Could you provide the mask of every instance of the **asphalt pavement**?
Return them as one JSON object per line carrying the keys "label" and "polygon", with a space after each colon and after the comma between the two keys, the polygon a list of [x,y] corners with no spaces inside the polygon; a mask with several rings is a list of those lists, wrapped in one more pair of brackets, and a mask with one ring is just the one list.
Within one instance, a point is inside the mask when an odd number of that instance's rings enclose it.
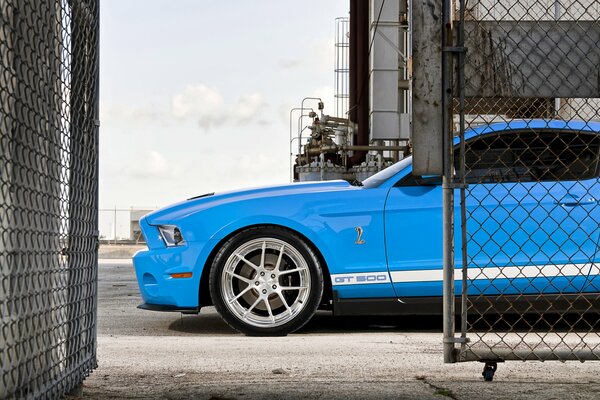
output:
{"label": "asphalt pavement", "polygon": [[511,362],[500,364],[493,382],[484,382],[481,376],[483,365],[478,363],[442,364],[441,317],[385,317],[337,318],[326,312],[319,313],[300,331],[286,337],[268,338],[247,337],[235,332],[224,323],[212,307],[207,307],[197,316],[139,310],[135,307],[141,302],[131,262],[127,260],[100,260],[98,312],[98,368],[84,381],[83,394],[85,398],[114,399],[438,399],[600,399],[599,363]]}

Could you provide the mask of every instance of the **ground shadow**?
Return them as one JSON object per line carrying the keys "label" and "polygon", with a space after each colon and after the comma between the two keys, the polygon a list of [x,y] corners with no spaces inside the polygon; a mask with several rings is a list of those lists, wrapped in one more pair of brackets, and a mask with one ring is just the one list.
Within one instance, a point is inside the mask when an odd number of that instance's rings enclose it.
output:
{"label": "ground shadow", "polygon": [[[334,317],[331,312],[319,311],[308,323],[297,332],[304,334],[317,334],[358,333],[373,332],[442,333],[443,316],[372,316]],[[545,332],[549,331],[558,332],[586,332],[593,331],[600,324],[598,314],[588,314],[583,317],[576,314],[555,314],[549,313],[542,315],[504,315],[490,314],[483,316],[474,316],[470,319],[469,330],[484,332],[490,331],[497,332]],[[211,310],[197,315],[185,315],[171,323],[167,329],[181,333],[198,334],[226,335],[238,333],[227,325],[215,311]],[[460,321],[457,317],[456,326],[460,328]]]}
{"label": "ground shadow", "polygon": [[201,312],[199,315],[181,315],[181,318],[173,321],[168,327],[169,330],[182,333],[197,334],[222,335],[228,335],[239,334],[235,330],[228,326],[220,316],[216,312],[204,313]]}
{"label": "ground shadow", "polygon": [[[319,312],[297,333],[308,334],[326,334],[370,332],[384,332],[388,331],[401,332],[441,332],[442,326],[442,316],[377,316],[335,317],[329,312]],[[218,335],[237,334],[237,332],[228,326],[215,311],[194,315],[185,315],[171,323],[167,329],[181,333]]]}

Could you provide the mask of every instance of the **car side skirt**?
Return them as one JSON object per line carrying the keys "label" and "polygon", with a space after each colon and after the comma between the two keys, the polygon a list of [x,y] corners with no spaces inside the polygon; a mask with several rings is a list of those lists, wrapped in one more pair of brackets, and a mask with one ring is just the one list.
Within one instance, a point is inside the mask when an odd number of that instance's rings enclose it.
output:
{"label": "car side skirt", "polygon": [[[580,294],[560,294],[496,296],[469,296],[469,311],[478,313],[501,314],[528,314],[572,312],[581,313],[595,313],[600,312],[600,293],[582,293]],[[333,296],[333,315],[338,316],[394,315],[443,315],[442,296],[430,297],[386,298],[340,298],[335,290]],[[456,297],[455,309],[459,315],[461,304],[461,297]]]}

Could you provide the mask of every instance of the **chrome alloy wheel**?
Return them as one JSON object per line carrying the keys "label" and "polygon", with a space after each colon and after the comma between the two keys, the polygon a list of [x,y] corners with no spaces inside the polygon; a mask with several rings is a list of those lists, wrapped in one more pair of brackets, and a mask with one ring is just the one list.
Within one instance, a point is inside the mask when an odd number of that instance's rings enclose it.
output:
{"label": "chrome alloy wheel", "polygon": [[221,290],[226,307],[240,320],[252,326],[264,328],[280,326],[292,320],[303,310],[310,294],[310,271],[306,261],[299,251],[287,242],[274,238],[266,237],[251,240],[238,247],[228,258],[222,271],[221,282]]}

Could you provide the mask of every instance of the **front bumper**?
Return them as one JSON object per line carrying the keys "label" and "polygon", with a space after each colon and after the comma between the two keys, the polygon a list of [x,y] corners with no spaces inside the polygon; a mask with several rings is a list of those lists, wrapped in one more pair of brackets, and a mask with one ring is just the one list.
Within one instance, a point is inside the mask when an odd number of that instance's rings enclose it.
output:
{"label": "front bumper", "polygon": [[[148,250],[141,250],[134,255],[133,260],[136,276],[141,296],[146,304],[146,308],[158,309],[164,306],[178,309],[195,310],[199,309],[199,292],[201,275],[207,256],[206,243],[195,242],[176,247],[155,248]],[[171,274],[187,273],[192,272],[191,278],[173,278]]]}

